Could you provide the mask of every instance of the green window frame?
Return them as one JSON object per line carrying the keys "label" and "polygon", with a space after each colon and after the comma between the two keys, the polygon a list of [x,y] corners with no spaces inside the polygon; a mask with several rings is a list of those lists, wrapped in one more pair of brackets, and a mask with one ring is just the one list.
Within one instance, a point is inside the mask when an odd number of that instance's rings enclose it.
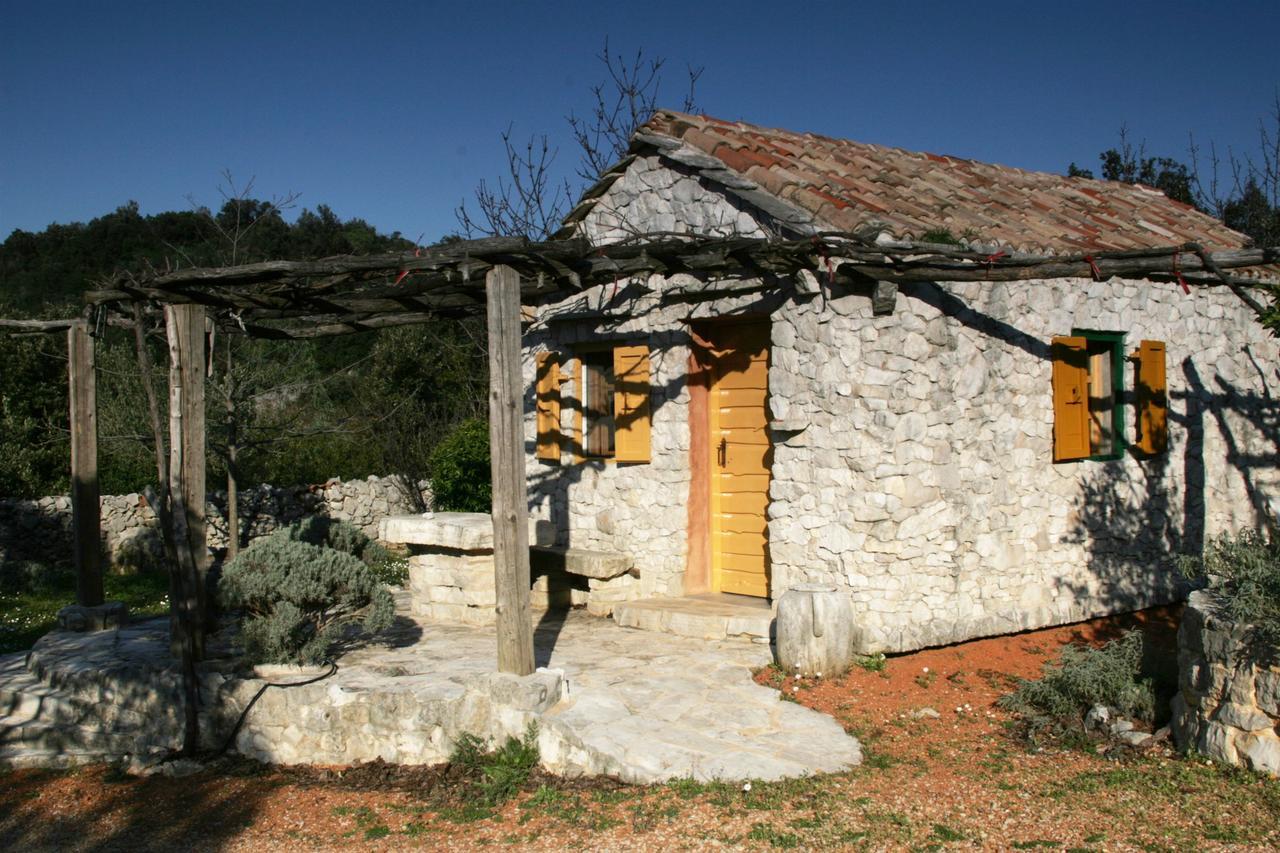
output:
{"label": "green window frame", "polygon": [[1090,406],[1091,430],[1097,422],[1093,415],[1095,409],[1093,391],[1096,366],[1103,362],[1108,365],[1110,374],[1110,418],[1104,415],[1102,420],[1110,420],[1109,449],[1105,449],[1105,443],[1095,442],[1091,435],[1091,447],[1101,443],[1104,449],[1097,450],[1085,459],[1097,461],[1114,461],[1122,458],[1128,446],[1125,424],[1126,395],[1125,382],[1125,332],[1118,332],[1073,328],[1072,335],[1084,338],[1088,341],[1090,373]]}

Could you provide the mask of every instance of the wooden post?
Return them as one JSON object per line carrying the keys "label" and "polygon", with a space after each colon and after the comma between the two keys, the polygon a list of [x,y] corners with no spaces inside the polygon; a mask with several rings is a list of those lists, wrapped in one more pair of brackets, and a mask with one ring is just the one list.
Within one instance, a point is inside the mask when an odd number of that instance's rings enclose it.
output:
{"label": "wooden post", "polygon": [[208,563],[206,557],[205,512],[205,344],[205,309],[200,305],[183,304],[165,306],[170,363],[169,384],[170,453],[169,465],[171,521],[184,601],[176,609],[187,617],[184,629],[192,633],[194,656],[197,660],[203,655],[203,631],[208,615]]}
{"label": "wooden post", "polygon": [[97,467],[97,441],[95,347],[86,320],[77,320],[68,329],[68,352],[71,442],[71,503],[72,509],[77,603],[85,607],[103,604],[104,596],[100,546],[100,500]]}
{"label": "wooden post", "polygon": [[520,284],[518,272],[508,266],[494,266],[486,276],[490,379],[489,403],[497,631],[499,672],[528,675],[535,669],[530,604],[530,575],[527,496],[525,474],[520,315]]}
{"label": "wooden post", "polygon": [[239,554],[239,541],[240,531],[238,497],[237,444],[237,416],[235,402],[234,370],[231,336],[226,334],[226,358],[225,403],[227,438],[227,489],[226,522],[227,537],[226,562],[233,559]]}

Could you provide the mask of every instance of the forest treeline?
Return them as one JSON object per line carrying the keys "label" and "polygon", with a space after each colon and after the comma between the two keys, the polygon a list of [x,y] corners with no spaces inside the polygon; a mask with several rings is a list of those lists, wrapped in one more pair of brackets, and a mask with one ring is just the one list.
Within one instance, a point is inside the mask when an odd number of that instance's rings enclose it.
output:
{"label": "forest treeline", "polygon": [[[264,341],[228,334],[215,334],[207,392],[211,489],[225,476],[232,435],[239,483],[307,483],[379,473],[400,473],[416,479],[428,477],[432,448],[463,420],[484,416],[487,374],[483,322],[443,320],[439,323],[308,341]],[[19,318],[68,317],[82,311],[82,292],[115,270],[246,263],[271,258],[298,259],[402,250],[414,245],[397,233],[385,236],[361,219],[343,220],[323,204],[288,221],[276,203],[231,195],[218,211],[196,210],[142,215],[134,202],[87,223],[55,224],[38,233],[15,230],[0,246],[0,316]],[[69,458],[65,336],[20,336],[0,334],[0,497],[29,497],[67,492]],[[156,479],[143,381],[131,331],[103,326],[97,339],[100,479],[103,494],[138,492]],[[162,406],[167,358],[162,335],[149,338],[155,382]]]}

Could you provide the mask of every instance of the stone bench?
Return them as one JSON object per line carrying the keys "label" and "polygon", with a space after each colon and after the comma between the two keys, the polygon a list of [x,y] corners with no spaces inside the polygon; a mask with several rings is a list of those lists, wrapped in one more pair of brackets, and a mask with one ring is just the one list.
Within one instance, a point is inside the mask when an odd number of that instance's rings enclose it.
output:
{"label": "stone bench", "polygon": [[[605,617],[612,615],[615,605],[636,597],[638,590],[638,573],[630,556],[622,553],[540,545],[531,547],[531,565],[539,582],[547,584],[549,606],[584,603],[590,614]],[[581,587],[574,588],[574,579],[586,579],[585,596],[581,595]],[[567,587],[569,599],[565,602],[563,591]]]}
{"label": "stone bench", "polygon": [[531,560],[535,567],[550,571],[558,571],[598,580],[608,580],[630,573],[634,573],[634,562],[629,555],[615,552],[594,551],[585,549],[535,545],[531,547]]}
{"label": "stone bench", "polygon": [[[381,520],[380,540],[410,546],[408,582],[412,614],[435,621],[449,621],[488,626],[496,622],[496,590],[491,516],[481,513],[436,512],[417,515],[393,516]],[[556,532],[549,522],[530,518],[531,606],[543,609],[585,605],[592,615],[610,616],[616,604],[638,596],[638,582],[632,558],[624,554],[554,546]]]}
{"label": "stone bench", "polygon": [[[476,625],[493,625],[496,620],[496,587],[493,549],[494,545],[491,515],[482,513],[438,512],[384,518],[379,526],[382,541],[410,546],[409,587],[412,614],[435,621],[450,621]],[[548,521],[529,519],[529,540],[531,545],[552,545],[556,532]]]}

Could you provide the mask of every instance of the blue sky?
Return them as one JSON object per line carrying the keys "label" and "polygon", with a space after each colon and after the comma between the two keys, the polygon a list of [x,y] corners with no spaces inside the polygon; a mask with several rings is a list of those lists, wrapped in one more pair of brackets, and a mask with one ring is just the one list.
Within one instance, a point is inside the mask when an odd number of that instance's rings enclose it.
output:
{"label": "blue sky", "polygon": [[644,51],[667,59],[667,103],[678,107],[685,65],[703,66],[697,105],[713,116],[1058,172],[1072,160],[1091,167],[1122,124],[1153,153],[1186,158],[1188,131],[1238,150],[1256,151],[1258,121],[1272,109],[1280,75],[1280,2],[946,3],[607,3],[388,3],[370,2],[66,3],[4,0],[0,51],[0,234],[92,218],[135,199],[145,213],[219,203],[220,173],[229,169],[240,183],[254,177],[258,197],[300,193],[298,208],[327,204],[339,214],[430,242],[456,229],[453,211],[480,179],[496,177],[503,165],[499,133],[510,123],[519,137],[544,131],[560,144],[559,164],[569,170],[576,159],[563,117],[589,106],[589,87],[604,73],[596,57],[606,36],[620,52]]}

